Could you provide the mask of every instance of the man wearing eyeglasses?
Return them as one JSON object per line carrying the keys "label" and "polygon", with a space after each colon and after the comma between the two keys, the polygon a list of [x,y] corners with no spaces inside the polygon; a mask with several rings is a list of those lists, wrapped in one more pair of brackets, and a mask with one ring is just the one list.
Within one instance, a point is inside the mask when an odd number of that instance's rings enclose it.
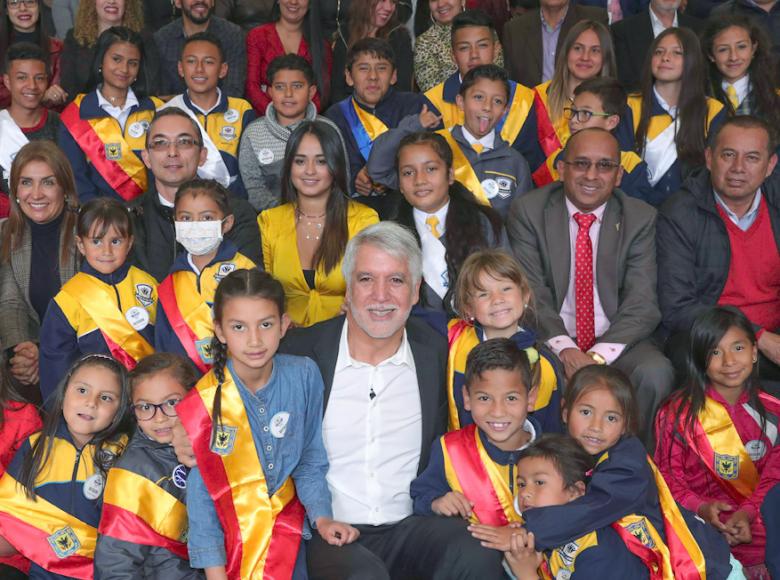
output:
{"label": "man wearing eyeglasses", "polygon": [[556,168],[562,180],[520,196],[512,205],[507,221],[507,230],[512,248],[528,277],[535,295],[539,335],[563,362],[567,379],[584,366],[595,364],[610,364],[625,372],[636,387],[642,423],[640,432],[649,448],[652,440],[652,418],[659,403],[672,388],[673,368],[650,337],[661,319],[656,292],[655,210],[643,201],[630,197],[618,188],[623,175],[617,139],[605,129],[590,128],[579,131],[570,138]]}
{"label": "man wearing eyeglasses", "polygon": [[[176,255],[183,248],[175,242],[174,203],[176,192],[182,184],[196,177],[198,167],[205,162],[207,154],[198,125],[187,113],[177,108],[169,108],[157,112],[148,129],[146,139],[146,148],[142,153],[143,161],[152,174],[147,191],[133,202],[136,213],[134,220],[134,263],[160,281],[167,276]],[[234,227],[224,236],[235,244],[241,253],[257,263],[261,263],[261,251],[255,211],[246,200],[231,196],[230,203],[235,220]]]}

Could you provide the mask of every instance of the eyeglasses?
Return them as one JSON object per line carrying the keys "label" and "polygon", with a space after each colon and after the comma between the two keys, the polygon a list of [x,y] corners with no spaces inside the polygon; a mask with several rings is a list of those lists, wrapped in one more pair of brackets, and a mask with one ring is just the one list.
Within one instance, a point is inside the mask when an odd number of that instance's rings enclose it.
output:
{"label": "eyeglasses", "polygon": [[145,421],[153,419],[158,409],[167,417],[176,417],[175,406],[182,400],[175,398],[167,400],[160,404],[146,403],[146,402],[134,405],[133,408],[136,418],[140,421]]}
{"label": "eyeglasses", "polygon": [[606,118],[614,115],[610,113],[598,113],[584,109],[577,109],[573,107],[564,108],[564,116],[566,120],[576,119],[580,123],[587,123],[593,116]]}
{"label": "eyeglasses", "polygon": [[20,5],[24,5],[24,6],[29,8],[38,5],[38,0],[7,0],[7,6],[10,7],[16,8]]}
{"label": "eyeglasses", "polygon": [[567,165],[573,167],[576,171],[586,173],[595,164],[596,169],[598,174],[606,174],[615,170],[620,167],[620,163],[609,159],[602,159],[595,162],[588,159],[576,159],[573,161],[562,161]]}
{"label": "eyeglasses", "polygon": [[201,143],[192,137],[188,136],[181,136],[173,140],[158,138],[152,139],[148,144],[148,148],[153,151],[167,151],[170,147],[172,143],[177,150],[189,150],[196,146],[200,147]]}

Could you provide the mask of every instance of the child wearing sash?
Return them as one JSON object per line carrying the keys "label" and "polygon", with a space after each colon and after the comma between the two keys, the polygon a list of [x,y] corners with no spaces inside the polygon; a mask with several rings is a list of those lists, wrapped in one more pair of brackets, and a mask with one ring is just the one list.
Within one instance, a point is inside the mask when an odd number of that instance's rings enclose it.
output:
{"label": "child wearing sash", "polygon": [[154,338],[156,351],[175,353],[188,358],[200,376],[208,372],[213,362],[211,343],[213,336],[213,324],[211,310],[217,285],[223,277],[235,270],[256,268],[256,264],[239,252],[231,241],[223,239],[234,224],[234,216],[230,208],[230,192],[215,180],[194,179],[182,185],[176,193],[174,209],[176,240],[185,249],[177,257],[171,272],[158,287],[158,299]]}
{"label": "child wearing sash", "polygon": [[[513,199],[533,187],[529,167],[524,157],[503,140],[497,127],[506,112],[510,89],[506,72],[494,64],[473,67],[464,77],[456,101],[463,118],[463,122],[437,132],[445,138],[453,153],[453,167],[456,180],[463,184],[481,203],[492,206],[504,219]],[[428,111],[425,105],[422,114],[408,116],[400,124],[377,139],[368,164],[369,175],[376,182],[393,187],[396,181],[395,156],[400,140],[408,134],[437,126],[440,119]]]}
{"label": "child wearing sash", "polygon": [[103,507],[95,556],[95,578],[127,579],[154,578],[169,580],[198,580],[203,578],[202,572],[191,568],[187,556],[186,468],[178,462],[172,446],[173,428],[178,422],[175,407],[195,385],[197,378],[192,366],[182,356],[166,353],[155,353],[143,359],[129,374],[132,407],[137,423],[137,428],[123,454],[109,472],[103,497]]}
{"label": "child wearing sash", "polygon": [[80,211],[76,231],[76,244],[84,259],[80,272],[68,281],[50,303],[43,320],[40,338],[39,368],[41,392],[45,403],[74,360],[83,354],[96,353],[110,354],[130,371],[143,357],[154,352],[154,326],[157,299],[156,280],[127,261],[133,242],[132,220],[128,211],[120,202],[111,198],[97,198],[83,206]]}
{"label": "child wearing sash", "polygon": [[[521,528],[515,531],[510,542],[510,550],[505,553],[506,565],[511,571],[513,580],[537,580],[540,576],[544,578],[567,578],[571,580],[585,580],[615,578],[638,580],[649,580],[650,574],[643,561],[629,551],[617,532],[610,525],[587,533],[568,544],[536,553],[533,534]],[[584,495],[589,472],[594,466],[594,459],[569,436],[553,434],[543,436],[521,452],[517,468],[517,508],[519,513],[526,514],[530,510],[551,506],[562,506]]]}
{"label": "child wearing sash", "polygon": [[538,132],[537,139],[545,156],[549,156],[566,145],[570,134],[568,122],[564,114],[564,108],[572,102],[574,91],[579,84],[591,78],[612,76],[617,71],[612,41],[608,28],[599,22],[590,20],[583,20],[575,24],[566,35],[560,49],[561,58],[557,58],[552,79],[539,85],[534,88]]}
{"label": "child wearing sash", "polygon": [[61,125],[58,141],[73,167],[79,199],[84,202],[103,195],[128,203],[143,194],[147,188],[147,172],[140,153],[145,147],[145,133],[161,101],[146,96],[147,82],[145,74],[143,40],[139,34],[125,27],[111,27],[103,32],[97,40],[92,74],[98,81],[98,87],[90,93],[77,95],[61,114]]}
{"label": "child wearing sash", "polygon": [[455,308],[462,316],[450,321],[448,327],[449,348],[448,375],[449,430],[459,429],[473,423],[471,413],[464,408],[463,391],[467,356],[476,346],[491,338],[509,338],[522,350],[526,352],[532,371],[532,386],[537,387],[537,395],[530,415],[545,433],[561,431],[560,412],[563,375],[559,360],[537,340],[536,334],[527,324],[533,315],[530,306],[533,302],[533,295],[527,278],[514,257],[505,251],[489,249],[473,253],[465,261],[458,277],[455,293]]}
{"label": "child wearing sash", "polygon": [[[627,107],[627,99],[625,91],[617,80],[610,78],[597,77],[584,81],[574,89],[574,99],[569,107],[564,108],[564,116],[568,121],[568,125],[571,135],[585,128],[601,128],[612,132],[617,127]],[[633,144],[625,150],[620,151],[620,162],[623,169],[623,174],[619,185],[620,189],[632,196],[656,205],[655,193],[648,181],[646,163],[633,151]],[[559,173],[556,167],[557,162],[563,160],[563,149],[559,148],[548,157],[546,163],[535,171],[533,177],[537,187],[541,187],[559,179]]]}
{"label": "child wearing sash", "polygon": [[99,353],[80,358],[59,383],[48,415],[41,431],[30,436],[23,444],[0,481],[0,556],[6,556],[18,553],[32,561],[29,578],[75,578],[89,580],[93,579],[93,560],[106,473],[125,446],[130,396],[124,367],[111,357]]}
{"label": "child wearing sash", "polygon": [[228,64],[225,60],[221,40],[212,33],[205,31],[188,36],[185,40],[178,64],[179,75],[183,77],[187,90],[183,93],[175,96],[159,108],[177,107],[186,112],[199,125],[207,155],[205,163],[198,167],[198,175],[205,179],[215,179],[236,195],[245,199],[247,195],[239,171],[238,155],[240,139],[246,126],[256,118],[251,104],[245,99],[229,96],[220,89],[219,82],[228,75]]}
{"label": "child wearing sash", "polygon": [[[456,125],[464,125],[464,111],[458,107],[457,98],[460,93],[461,83],[469,71],[477,66],[493,64],[498,48],[493,20],[482,10],[466,10],[456,15],[452,22],[451,33],[452,58],[458,70],[442,83],[425,92],[425,99],[428,110],[441,119],[441,124],[433,127],[448,129]],[[533,90],[520,84],[510,80],[506,109],[497,125],[498,132],[503,140],[523,155],[532,170],[544,162],[544,155],[537,140],[537,115]]]}
{"label": "child wearing sash", "polygon": [[677,502],[709,522],[725,536],[733,553],[745,567],[748,578],[769,578],[764,562],[767,535],[780,530],[767,530],[760,513],[765,494],[780,482],[780,447],[777,430],[780,413],[780,401],[761,390],[757,374],[757,341],[749,320],[734,306],[717,306],[701,314],[691,328],[687,364],[688,373],[683,388],[675,392],[659,412],[656,423],[657,448],[655,458]]}
{"label": "child wearing sash", "polygon": [[331,497],[325,477],[329,465],[322,440],[323,384],[318,368],[311,359],[275,353],[291,321],[284,310],[284,289],[270,274],[255,269],[234,271],[219,282],[214,301],[215,338],[212,347],[214,366],[176,408],[177,413],[193,445],[197,466],[189,472],[187,506],[189,521],[188,548],[192,567],[204,568],[208,579],[307,578],[302,539],[312,526],[329,544],[342,545],[354,541],[360,532],[351,526],[332,520]]}
{"label": "child wearing sash", "polygon": [[655,190],[654,204],[658,205],[679,189],[684,179],[695,169],[705,165],[704,153],[707,135],[715,132],[726,116],[726,111],[721,103],[704,95],[704,63],[699,41],[693,32],[685,28],[672,28],[665,30],[655,38],[649,50],[651,57],[647,59],[648,70],[644,70],[642,92],[628,96],[628,108],[615,132],[620,143],[633,142],[637,153],[647,162],[649,183]]}
{"label": "child wearing sash", "polygon": [[345,72],[335,70],[333,74],[345,74],[347,83],[354,90],[351,96],[332,105],[325,113],[339,128],[345,140],[350,171],[349,180],[350,194],[371,195],[385,190],[371,181],[365,168],[374,140],[389,129],[396,127],[401,120],[409,115],[420,113],[423,101],[422,96],[416,93],[395,90],[396,70],[395,54],[391,45],[385,40],[369,37],[357,41],[348,51]]}
{"label": "child wearing sash", "polygon": [[[533,534],[536,549],[543,551],[565,546],[590,531],[612,526],[631,552],[642,559],[654,579],[677,578],[702,580],[728,577],[731,567],[725,541],[711,528],[677,505],[667,485],[635,434],[638,422],[636,398],[630,380],[620,371],[607,365],[590,365],[579,370],[567,385],[562,417],[570,435],[595,459],[596,464],[586,492],[583,496],[565,505],[537,508],[523,513],[525,529]],[[487,547],[507,551],[512,530],[477,524],[470,527],[472,534]]]}
{"label": "child wearing sash", "polygon": [[456,431],[451,431],[433,443],[429,462],[425,470],[412,482],[410,490],[415,514],[465,518],[473,522],[502,527],[520,519],[513,506],[516,481],[515,467],[519,453],[541,433],[540,425],[527,415],[533,408],[539,387],[532,386],[532,374],[527,353],[508,338],[495,338],[479,344],[468,354],[465,383],[462,392],[465,408],[471,412],[474,423]]}

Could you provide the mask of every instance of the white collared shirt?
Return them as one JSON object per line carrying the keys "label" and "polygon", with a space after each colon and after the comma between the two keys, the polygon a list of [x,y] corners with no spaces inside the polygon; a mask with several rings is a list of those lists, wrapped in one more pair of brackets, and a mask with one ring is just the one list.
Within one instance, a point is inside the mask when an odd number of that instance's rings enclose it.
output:
{"label": "white collared shirt", "polygon": [[462,133],[466,141],[472,146],[476,143],[478,143],[482,145],[485,151],[493,149],[495,140],[495,129],[491,130],[488,134],[479,139],[470,133],[464,124],[461,128],[462,129]]}
{"label": "white collared shirt", "polygon": [[429,232],[431,230],[425,221],[431,216],[435,216],[439,219],[438,230],[441,238],[445,233],[445,226],[449,202],[449,200],[445,205],[436,212],[431,215],[416,208],[413,209],[413,214],[416,230],[421,238],[425,232]]}
{"label": "white collared shirt", "polygon": [[[557,356],[563,350],[567,348],[578,348],[572,337],[576,337],[576,297],[575,270],[576,242],[579,226],[574,218],[575,213],[581,213],[567,198],[565,201],[568,215],[570,250],[570,266],[569,283],[566,295],[562,304],[560,315],[568,334],[556,336],[549,339],[547,343]],[[593,292],[594,308],[594,322],[595,336],[599,337],[608,331],[610,324],[601,304],[598,288],[597,266],[598,246],[600,230],[606,208],[606,202],[591,212],[597,219],[591,226],[589,231],[592,247],[594,288]],[[599,354],[610,364],[621,355],[625,344],[597,342],[590,350]]]}
{"label": "white collared shirt", "polygon": [[158,197],[160,202],[163,207],[172,208],[176,207],[174,203],[167,200],[163,195],[158,192]]}
{"label": "white collared shirt", "polygon": [[221,89],[217,86],[217,99],[213,106],[210,109],[206,110],[201,109],[198,105],[193,102],[189,95],[189,90],[187,90],[187,97],[194,110],[199,113],[207,116],[209,114],[218,107],[221,102],[221,95],[222,97]]}
{"label": "white collared shirt", "polygon": [[653,86],[653,92],[660,106],[674,119],[676,119],[678,107],[676,106],[670,106],[660,94],[657,90],[655,86]]}
{"label": "white collared shirt", "polygon": [[131,112],[131,108],[140,104],[132,89],[128,87],[128,92],[125,100],[124,107],[113,106],[110,101],[103,96],[99,87],[97,90],[98,105],[107,113],[118,121],[124,133],[124,131],[126,122]]}
{"label": "white collared shirt", "polygon": [[757,218],[762,196],[760,188],[755,194],[753,202],[747,212],[741,217],[731,210],[722,199],[717,192],[713,191],[713,194],[717,203],[733,223],[743,231],[747,231],[753,224]]}
{"label": "white collared shirt", "polygon": [[[648,7],[651,23],[654,38],[660,34],[667,28],[661,21],[654,12],[651,4]],[[678,16],[676,10],[672,26],[674,27],[678,27]]]}
{"label": "white collared shirt", "polygon": [[[745,76],[738,80],[732,85],[736,91],[738,103],[741,104],[748,95],[750,90],[750,79],[749,75],[745,75]],[[732,84],[724,80],[722,83],[722,87],[725,92],[730,84]]]}
{"label": "white collared shirt", "polygon": [[396,522],[412,514],[413,507],[410,491],[411,481],[417,476],[422,442],[422,412],[414,357],[405,331],[400,347],[394,355],[375,366],[352,359],[348,344],[348,324],[346,321],[341,335],[333,382],[322,426],[324,443],[330,464],[327,480],[332,495],[334,519],[355,524],[381,525]]}

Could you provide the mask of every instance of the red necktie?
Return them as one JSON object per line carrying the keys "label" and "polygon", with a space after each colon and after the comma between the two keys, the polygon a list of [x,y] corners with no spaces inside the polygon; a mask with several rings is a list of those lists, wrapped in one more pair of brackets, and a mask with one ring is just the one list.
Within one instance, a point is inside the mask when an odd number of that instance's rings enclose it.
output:
{"label": "red necktie", "polygon": [[592,214],[577,213],[573,216],[579,227],[575,247],[575,305],[576,335],[578,346],[583,352],[587,352],[595,343],[594,301],[593,290],[593,254],[592,245],[589,233],[590,228],[597,218]]}

